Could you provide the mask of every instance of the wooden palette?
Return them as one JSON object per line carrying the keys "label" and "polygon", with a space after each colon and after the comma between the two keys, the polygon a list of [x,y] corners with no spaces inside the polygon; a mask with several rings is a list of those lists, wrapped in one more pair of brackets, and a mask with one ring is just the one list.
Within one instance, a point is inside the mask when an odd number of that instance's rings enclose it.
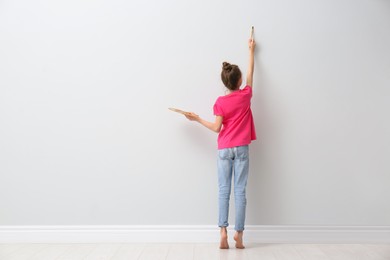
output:
{"label": "wooden palette", "polygon": [[176,108],[168,108],[169,110],[185,115],[189,115],[190,113],[191,112],[187,112]]}

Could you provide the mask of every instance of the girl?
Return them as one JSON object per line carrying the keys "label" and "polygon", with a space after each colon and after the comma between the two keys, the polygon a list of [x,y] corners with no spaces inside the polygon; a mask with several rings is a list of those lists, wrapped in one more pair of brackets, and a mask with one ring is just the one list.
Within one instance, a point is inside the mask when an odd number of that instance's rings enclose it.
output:
{"label": "girl", "polygon": [[223,62],[221,78],[227,89],[226,95],[218,97],[214,105],[215,122],[210,122],[201,118],[196,114],[191,112],[185,116],[190,120],[198,122],[207,128],[218,133],[218,157],[217,161],[218,169],[219,199],[219,218],[218,225],[220,229],[221,238],[220,243],[220,249],[229,249],[227,235],[229,204],[232,178],[234,176],[235,212],[236,219],[234,240],[236,241],[235,247],[241,249],[245,248],[243,244],[243,235],[245,219],[246,205],[246,189],[249,167],[249,153],[248,146],[256,137],[254,123],[251,108],[252,87],[253,81],[255,40],[249,39],[249,64],[246,79],[246,85],[243,89],[239,89],[242,83],[242,75],[238,66]]}

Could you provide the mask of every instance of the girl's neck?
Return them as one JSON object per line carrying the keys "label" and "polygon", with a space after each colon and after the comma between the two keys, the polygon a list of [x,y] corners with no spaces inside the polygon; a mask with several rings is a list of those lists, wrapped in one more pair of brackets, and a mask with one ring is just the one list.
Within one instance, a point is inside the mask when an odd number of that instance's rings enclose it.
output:
{"label": "girl's neck", "polygon": [[239,89],[233,90],[229,90],[228,88],[225,92],[225,95],[228,95],[237,91]]}

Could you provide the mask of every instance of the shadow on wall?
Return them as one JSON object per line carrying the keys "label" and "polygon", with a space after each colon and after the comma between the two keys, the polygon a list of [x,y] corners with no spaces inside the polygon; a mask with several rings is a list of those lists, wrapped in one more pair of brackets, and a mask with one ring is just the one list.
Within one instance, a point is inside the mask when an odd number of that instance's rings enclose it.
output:
{"label": "shadow on wall", "polygon": [[257,140],[253,141],[250,147],[250,175],[248,180],[247,195],[248,202],[247,213],[247,224],[266,225],[281,224],[282,206],[281,188],[278,174],[282,171],[280,165],[273,163],[278,161],[277,156],[280,139],[278,135],[278,130],[276,118],[273,114],[272,106],[268,103],[271,99],[267,97],[270,95],[269,91],[272,87],[272,81],[267,77],[267,73],[261,62],[261,53],[257,44],[257,53],[255,63],[255,75],[254,92],[252,100],[252,110],[256,126]]}

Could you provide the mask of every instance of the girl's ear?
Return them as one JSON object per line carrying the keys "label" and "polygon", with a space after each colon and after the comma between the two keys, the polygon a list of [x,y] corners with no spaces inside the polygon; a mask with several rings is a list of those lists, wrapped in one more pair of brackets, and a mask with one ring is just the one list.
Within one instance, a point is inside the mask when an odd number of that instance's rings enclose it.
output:
{"label": "girl's ear", "polygon": [[237,90],[238,89],[239,89],[242,84],[243,80],[242,81],[242,76],[238,82]]}

